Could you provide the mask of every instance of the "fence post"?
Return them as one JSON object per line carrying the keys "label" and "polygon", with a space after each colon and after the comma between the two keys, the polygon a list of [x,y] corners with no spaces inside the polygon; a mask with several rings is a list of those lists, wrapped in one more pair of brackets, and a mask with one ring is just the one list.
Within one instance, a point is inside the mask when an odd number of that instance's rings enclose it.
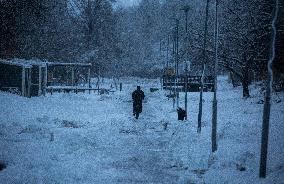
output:
{"label": "fence post", "polygon": [[187,95],[188,81],[188,76],[186,73],[185,80],[185,111],[186,113],[185,120],[187,120],[188,111],[187,110],[187,102],[188,104],[187,99]]}
{"label": "fence post", "polygon": [[29,97],[30,99],[31,95],[31,83],[32,85],[31,78],[31,72],[32,68],[28,68],[28,84],[27,97]]}
{"label": "fence post", "polygon": [[22,96],[24,96],[25,98],[26,94],[26,84],[25,86],[26,82],[26,71],[24,66],[22,69]]}
{"label": "fence post", "polygon": [[72,66],[71,80],[72,86],[74,86],[74,76],[75,78],[74,73],[74,66]]}
{"label": "fence post", "polygon": [[89,92],[90,95],[91,91],[91,79],[90,75],[91,71],[90,70],[92,69],[88,68],[88,82]]}
{"label": "fence post", "polygon": [[47,88],[48,73],[47,63],[45,67],[44,80],[43,87],[43,91],[44,97],[46,95],[47,91],[46,87]]}
{"label": "fence post", "polygon": [[42,66],[39,66],[39,70],[38,83],[39,81],[38,86],[39,84],[38,89],[38,96],[42,95]]}

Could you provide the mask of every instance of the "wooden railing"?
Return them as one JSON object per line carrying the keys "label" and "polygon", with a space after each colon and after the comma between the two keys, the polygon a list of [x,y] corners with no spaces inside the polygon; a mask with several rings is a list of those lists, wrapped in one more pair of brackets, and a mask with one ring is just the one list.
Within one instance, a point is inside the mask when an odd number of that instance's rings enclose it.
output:
{"label": "wooden railing", "polygon": [[[164,75],[162,79],[163,83],[163,89],[174,90],[181,91],[185,91],[186,82],[187,80],[187,91],[190,92],[196,92],[200,91],[201,81],[201,76],[177,76],[179,77],[172,76],[168,76]],[[214,90],[214,77],[212,76],[205,76],[204,81],[204,86],[203,90],[206,92],[209,91],[213,92]]]}

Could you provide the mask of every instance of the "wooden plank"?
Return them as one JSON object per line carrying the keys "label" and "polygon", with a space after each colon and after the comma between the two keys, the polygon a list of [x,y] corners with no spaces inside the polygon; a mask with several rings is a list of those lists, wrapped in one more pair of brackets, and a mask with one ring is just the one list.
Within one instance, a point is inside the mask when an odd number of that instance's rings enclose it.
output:
{"label": "wooden plank", "polygon": [[91,63],[67,63],[53,62],[48,62],[47,64],[51,66],[78,66],[87,67],[91,67]]}
{"label": "wooden plank", "polygon": [[[57,92],[72,92],[72,91],[77,94],[79,92],[84,92],[88,90],[89,91],[96,91],[100,92],[100,90],[105,90],[105,89],[89,88],[57,88],[59,87],[55,88],[49,87],[47,88],[47,92],[50,92],[52,96],[53,92],[59,91]],[[106,89],[107,92],[112,92],[110,93],[116,92],[110,89]]]}
{"label": "wooden plank", "polygon": [[101,90],[98,88],[91,88],[87,87],[73,86],[47,86],[46,89],[48,90],[52,89],[55,90],[77,90],[75,89],[80,90]]}

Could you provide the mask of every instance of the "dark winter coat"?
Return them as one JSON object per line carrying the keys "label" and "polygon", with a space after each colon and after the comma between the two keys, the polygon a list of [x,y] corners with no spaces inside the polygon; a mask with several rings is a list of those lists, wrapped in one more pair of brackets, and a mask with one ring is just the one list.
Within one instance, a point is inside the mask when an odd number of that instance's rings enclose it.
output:
{"label": "dark winter coat", "polygon": [[145,97],[144,92],[141,90],[136,90],[132,93],[133,107],[133,112],[141,113],[142,111],[142,102]]}
{"label": "dark winter coat", "polygon": [[178,116],[178,120],[184,120],[186,116],[186,111],[183,109],[179,107],[177,110]]}

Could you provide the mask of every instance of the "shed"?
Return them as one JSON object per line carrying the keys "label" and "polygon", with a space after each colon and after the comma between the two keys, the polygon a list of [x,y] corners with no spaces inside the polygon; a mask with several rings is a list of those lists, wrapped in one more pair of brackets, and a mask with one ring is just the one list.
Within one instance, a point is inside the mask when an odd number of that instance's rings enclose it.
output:
{"label": "shed", "polygon": [[51,92],[56,91],[71,91],[78,92],[76,91],[95,90],[91,88],[90,80],[91,68],[92,65],[89,63],[78,63],[72,62],[74,63],[58,62],[48,62],[46,63],[47,67],[47,90]]}
{"label": "shed", "polygon": [[21,59],[1,60],[0,58],[0,90],[5,91],[12,91],[20,95],[27,97],[35,96],[39,96],[46,93],[46,72],[47,70],[46,63],[39,60],[27,60]]}

